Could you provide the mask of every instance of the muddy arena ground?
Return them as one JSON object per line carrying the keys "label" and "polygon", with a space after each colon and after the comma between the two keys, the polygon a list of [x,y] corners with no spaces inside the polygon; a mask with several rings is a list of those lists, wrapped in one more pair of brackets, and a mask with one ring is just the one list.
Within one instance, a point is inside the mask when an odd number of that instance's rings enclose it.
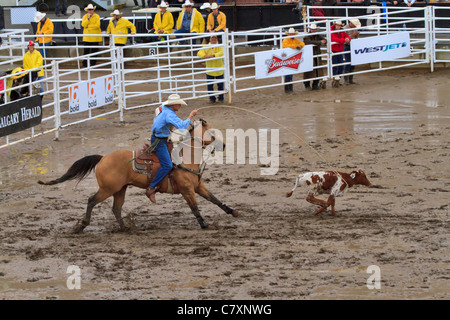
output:
{"label": "muddy arena ground", "polygon": [[[97,186],[94,173],[78,184],[73,181],[53,186],[38,186],[37,180],[50,180],[61,176],[74,161],[91,154],[107,154],[118,149],[137,149],[149,135],[153,116],[153,107],[126,112],[125,123],[120,123],[117,115],[69,127],[61,131],[59,141],[53,141],[51,134],[0,150],[0,299],[347,299],[449,299],[450,285],[449,267],[450,113],[449,68],[431,73],[427,70],[387,71],[356,76],[357,85],[307,92],[299,83],[294,86],[295,95],[285,95],[282,87],[234,94],[232,105],[259,113],[283,124],[301,138],[257,115],[229,108],[202,109],[198,114],[216,129],[279,129],[280,167],[276,175],[261,176],[262,165],[238,164],[211,165],[205,170],[204,179],[212,192],[226,204],[240,211],[240,217],[234,218],[203,199],[199,199],[199,208],[206,221],[216,228],[212,230],[202,230],[181,195],[157,195],[158,204],[151,204],[141,188],[129,187],[123,214],[134,214],[137,231],[121,233],[111,210],[111,198],[94,208],[91,224],[82,234],[71,234],[72,228],[84,213],[88,197],[96,191]],[[299,172],[333,169],[349,172],[354,169],[364,169],[373,187],[356,186],[337,199],[336,207],[339,217],[330,216],[330,210],[314,216],[315,207],[305,201],[306,190],[299,188],[290,199],[285,197]],[[66,284],[70,264],[81,269],[81,290],[69,290]],[[369,290],[367,267],[377,265],[381,272],[381,288]],[[209,106],[208,98],[190,102],[178,114],[184,119],[192,109]]]}

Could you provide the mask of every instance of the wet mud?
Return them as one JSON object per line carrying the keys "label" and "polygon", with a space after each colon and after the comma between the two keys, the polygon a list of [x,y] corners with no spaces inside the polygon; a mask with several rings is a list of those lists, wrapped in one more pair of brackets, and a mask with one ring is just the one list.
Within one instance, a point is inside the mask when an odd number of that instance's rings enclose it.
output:
{"label": "wet mud", "polygon": [[[206,222],[215,226],[214,230],[202,230],[181,195],[157,194],[157,205],[150,203],[141,188],[129,187],[122,215],[134,216],[136,229],[130,232],[118,232],[118,225],[111,211],[112,198],[94,208],[91,223],[82,234],[71,234],[72,228],[84,213],[88,199],[97,189],[94,173],[80,183],[72,182],[51,186],[38,185],[37,180],[50,180],[61,176],[74,161],[91,154],[106,154],[118,149],[136,149],[144,143],[150,132],[153,110],[145,109],[126,112],[125,123],[120,123],[117,115],[63,129],[58,142],[48,135],[0,151],[0,299],[412,299],[449,299],[450,284],[449,269],[450,110],[448,85],[450,74],[448,69],[430,73],[426,70],[394,71],[356,76],[357,85],[319,91],[306,91],[300,84],[294,85],[294,95],[285,95],[281,87],[235,94],[232,105],[259,113],[283,124],[285,128],[253,113],[225,108],[204,108],[198,114],[216,129],[279,129],[280,151],[280,167],[276,175],[260,175],[265,164],[229,164],[208,166],[203,177],[215,197],[242,213],[236,219],[203,199],[198,200],[200,210]],[[306,190],[298,188],[290,199],[284,195],[292,189],[298,173],[326,169],[345,171],[363,169],[372,183],[372,187],[356,186],[335,201],[338,217],[332,217],[329,210],[314,216],[316,208],[305,200]],[[72,264],[81,269],[81,290],[69,290],[67,269]],[[367,267],[377,265],[381,271],[381,288],[369,290]],[[192,101],[179,112],[184,118],[192,109],[210,106],[206,100]]]}

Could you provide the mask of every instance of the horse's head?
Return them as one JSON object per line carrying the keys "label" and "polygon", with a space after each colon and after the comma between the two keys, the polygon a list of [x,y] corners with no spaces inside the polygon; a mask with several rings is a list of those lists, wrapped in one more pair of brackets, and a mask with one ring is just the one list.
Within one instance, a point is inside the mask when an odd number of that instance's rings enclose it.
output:
{"label": "horse's head", "polygon": [[221,139],[221,135],[219,136],[213,128],[212,129],[205,119],[195,120],[189,127],[189,132],[193,138],[197,135],[196,128],[200,128],[198,127],[201,126],[201,137],[197,137],[202,139],[202,146],[207,146],[213,143],[215,144],[215,148],[222,151],[225,149],[225,145]]}

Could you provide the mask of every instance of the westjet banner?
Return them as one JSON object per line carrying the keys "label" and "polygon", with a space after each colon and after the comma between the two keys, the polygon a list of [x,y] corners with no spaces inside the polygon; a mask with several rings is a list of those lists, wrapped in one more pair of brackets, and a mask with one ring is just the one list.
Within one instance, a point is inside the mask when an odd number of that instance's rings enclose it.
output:
{"label": "westjet banner", "polygon": [[287,75],[311,71],[313,70],[313,45],[307,45],[301,50],[289,49],[291,48],[266,51],[255,53],[255,78],[258,79],[282,76]]}
{"label": "westjet banner", "polygon": [[410,37],[408,32],[401,32],[387,35],[359,39],[355,39],[350,42],[351,54],[351,65],[357,65],[382,61],[393,60],[410,56],[411,52],[410,47]]}
{"label": "westjet banner", "polygon": [[103,106],[112,103],[114,99],[114,79],[113,75],[109,75],[98,78],[85,81],[69,86],[69,113],[72,114]]}

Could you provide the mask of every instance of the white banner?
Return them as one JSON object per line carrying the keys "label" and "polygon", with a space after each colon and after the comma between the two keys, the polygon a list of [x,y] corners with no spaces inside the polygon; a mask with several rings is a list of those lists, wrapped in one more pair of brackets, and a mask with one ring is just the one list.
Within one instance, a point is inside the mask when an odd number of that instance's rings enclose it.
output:
{"label": "white banner", "polygon": [[114,99],[114,79],[113,75],[109,75],[98,78],[85,81],[69,86],[69,113],[72,114],[81,112],[106,105],[112,103]]}
{"label": "white banner", "polygon": [[307,45],[301,50],[289,49],[282,49],[266,51],[255,53],[255,78],[260,79],[287,75],[306,72],[313,70],[313,45]]}
{"label": "white banner", "polygon": [[360,39],[355,39],[350,42],[351,58],[351,65],[358,65],[382,61],[393,60],[410,56],[411,52],[410,47],[410,37],[408,32],[400,32],[398,33]]}

